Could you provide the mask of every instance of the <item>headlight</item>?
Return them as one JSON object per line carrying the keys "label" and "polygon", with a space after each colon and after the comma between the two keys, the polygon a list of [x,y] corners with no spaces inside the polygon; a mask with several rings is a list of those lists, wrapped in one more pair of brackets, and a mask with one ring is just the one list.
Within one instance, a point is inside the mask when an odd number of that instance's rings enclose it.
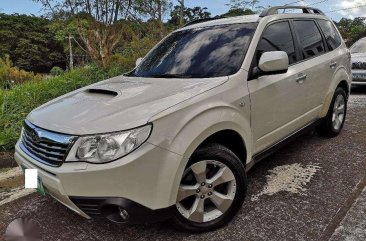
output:
{"label": "headlight", "polygon": [[124,156],[133,151],[143,144],[146,141],[150,134],[152,127],[151,125],[147,125],[142,127],[126,131],[117,132],[113,133],[96,135],[79,137],[71,151],[70,150],[69,156],[66,161],[83,161],[97,163],[103,163],[112,161]]}

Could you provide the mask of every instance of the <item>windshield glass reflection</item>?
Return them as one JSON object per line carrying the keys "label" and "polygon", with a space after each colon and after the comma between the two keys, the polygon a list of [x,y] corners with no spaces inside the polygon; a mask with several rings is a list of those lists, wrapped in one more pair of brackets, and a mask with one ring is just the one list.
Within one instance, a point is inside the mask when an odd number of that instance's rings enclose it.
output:
{"label": "windshield glass reflection", "polygon": [[230,75],[236,73],[240,68],[242,64],[252,36],[257,25],[256,23],[247,23],[243,24],[238,24],[214,26],[202,28],[191,29],[175,32],[170,35],[152,51],[130,75],[142,77],[181,78],[204,78],[224,76]]}

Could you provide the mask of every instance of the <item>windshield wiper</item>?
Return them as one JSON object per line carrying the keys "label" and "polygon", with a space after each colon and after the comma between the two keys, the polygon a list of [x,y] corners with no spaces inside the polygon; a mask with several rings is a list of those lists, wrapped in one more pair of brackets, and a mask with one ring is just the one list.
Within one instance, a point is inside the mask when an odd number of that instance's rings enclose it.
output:
{"label": "windshield wiper", "polygon": [[190,78],[193,76],[189,74],[172,74],[166,73],[164,74],[158,74],[147,76],[145,77],[160,78]]}

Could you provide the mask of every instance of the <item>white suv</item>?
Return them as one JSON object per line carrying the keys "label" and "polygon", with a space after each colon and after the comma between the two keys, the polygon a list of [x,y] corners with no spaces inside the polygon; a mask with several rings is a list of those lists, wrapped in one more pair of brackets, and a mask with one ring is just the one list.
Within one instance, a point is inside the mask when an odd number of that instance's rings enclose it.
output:
{"label": "white suv", "polygon": [[[306,7],[271,7],[260,15],[196,21],[170,34],[145,57],[132,72],[77,90],[43,105],[30,113],[25,122],[21,137],[16,146],[15,159],[22,168],[37,168],[39,175],[39,187],[68,207],[84,217],[105,217],[114,222],[142,223],[169,219],[179,228],[190,231],[206,231],[215,229],[229,222],[241,207],[245,199],[247,186],[246,171],[295,134],[314,124],[321,135],[333,137],[339,134],[345,121],[348,97],[351,83],[350,54],[334,24],[320,10]],[[303,13],[282,13],[282,9],[297,9]]]}

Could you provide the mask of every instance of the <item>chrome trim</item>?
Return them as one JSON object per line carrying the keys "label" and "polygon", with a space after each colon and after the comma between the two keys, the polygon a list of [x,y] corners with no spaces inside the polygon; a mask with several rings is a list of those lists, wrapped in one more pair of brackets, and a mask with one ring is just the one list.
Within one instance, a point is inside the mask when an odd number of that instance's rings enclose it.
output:
{"label": "chrome trim", "polygon": [[65,144],[70,144],[75,137],[76,136],[67,135],[54,132],[51,132],[44,129],[38,127],[29,122],[30,121],[25,120],[24,123],[25,123],[24,128],[27,130],[32,130],[37,132],[39,137],[45,141],[47,142]]}
{"label": "chrome trim", "polygon": [[52,132],[36,126],[26,120],[24,123],[24,128],[20,140],[20,148],[28,155],[37,161],[47,165],[53,166],[57,167],[62,165],[66,158],[70,150],[76,139],[76,136],[74,136]]}
{"label": "chrome trim", "polygon": [[55,165],[45,161],[39,158],[33,154],[29,151],[28,150],[23,143],[24,142],[20,142],[19,145],[20,149],[28,156],[37,161],[41,163],[49,166],[57,167],[60,165]]}

